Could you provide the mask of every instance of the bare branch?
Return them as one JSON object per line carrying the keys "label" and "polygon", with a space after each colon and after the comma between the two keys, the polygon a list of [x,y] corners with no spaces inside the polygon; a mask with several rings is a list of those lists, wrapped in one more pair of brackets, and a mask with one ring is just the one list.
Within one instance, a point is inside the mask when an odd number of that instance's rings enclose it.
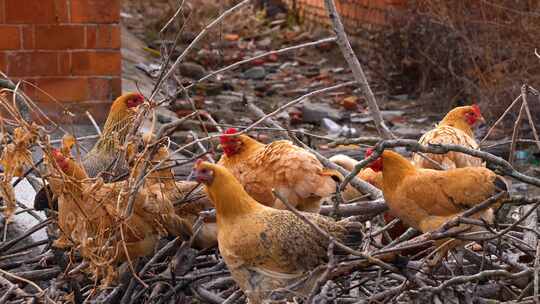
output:
{"label": "bare branch", "polygon": [[337,42],[342,52],[344,57],[349,65],[357,82],[366,98],[367,102],[377,130],[382,138],[396,138],[394,136],[385,124],[374,95],[369,85],[365,74],[360,63],[351,46],[337,10],[334,0],[325,0],[324,2],[329,16],[332,22],[334,30],[337,36]]}

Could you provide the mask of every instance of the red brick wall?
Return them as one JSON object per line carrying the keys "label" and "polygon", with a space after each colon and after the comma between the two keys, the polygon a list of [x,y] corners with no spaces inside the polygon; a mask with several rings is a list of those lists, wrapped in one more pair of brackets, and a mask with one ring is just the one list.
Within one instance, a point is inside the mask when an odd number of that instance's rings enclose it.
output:
{"label": "red brick wall", "polygon": [[[15,79],[23,79],[37,86],[61,102],[71,103],[76,102],[79,108],[92,107],[97,109],[96,104],[110,103],[112,99],[121,93],[121,67],[119,15],[120,11],[120,0],[0,0],[0,70]],[[45,108],[51,107],[50,98],[26,84],[23,88],[27,94],[43,104]]]}
{"label": "red brick wall", "polygon": [[[358,29],[372,29],[390,24],[392,15],[395,12],[406,7],[408,0],[335,0],[336,6],[344,24],[347,30],[353,32]],[[303,21],[314,22],[321,24],[330,24],[323,0],[283,0],[291,9],[296,1],[297,12]]]}

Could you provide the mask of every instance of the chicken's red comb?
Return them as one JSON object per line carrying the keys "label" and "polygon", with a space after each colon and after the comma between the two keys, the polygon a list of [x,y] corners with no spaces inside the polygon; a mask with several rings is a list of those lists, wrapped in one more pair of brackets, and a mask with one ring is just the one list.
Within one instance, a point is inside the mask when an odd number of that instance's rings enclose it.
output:
{"label": "chicken's red comb", "polygon": [[230,134],[234,134],[238,133],[238,130],[235,128],[227,128],[229,129],[225,130],[223,134],[230,135]]}
{"label": "chicken's red comb", "polygon": [[477,116],[481,116],[481,111],[478,105],[477,104],[473,104],[472,107],[472,108],[474,112]]}
{"label": "chicken's red comb", "polygon": [[202,164],[203,160],[200,158],[198,159],[197,160],[195,164],[196,167],[198,167]]}
{"label": "chicken's red comb", "polygon": [[372,148],[368,148],[365,152],[365,157],[368,157],[372,155],[374,151],[374,149]]}
{"label": "chicken's red comb", "polygon": [[51,151],[52,156],[57,159],[65,158],[64,157],[64,156],[61,152],[60,150],[53,148]]}

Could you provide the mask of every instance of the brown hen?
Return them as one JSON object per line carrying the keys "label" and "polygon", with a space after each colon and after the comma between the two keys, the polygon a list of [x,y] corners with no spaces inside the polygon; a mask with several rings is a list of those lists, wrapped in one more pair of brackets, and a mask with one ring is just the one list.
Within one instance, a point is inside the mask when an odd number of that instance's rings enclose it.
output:
{"label": "brown hen", "polygon": [[[363,180],[382,190],[383,186],[382,173],[382,161],[378,160],[370,165],[370,167],[362,169],[357,176]],[[358,161],[346,155],[340,154],[331,157],[329,160],[344,168],[351,172],[358,163]],[[408,227],[401,222],[395,225],[391,228],[387,230],[391,239],[395,239],[405,233]],[[363,195],[353,187],[348,185],[342,194],[344,199],[348,201],[355,199]],[[388,212],[383,212],[384,223],[388,224],[396,218]],[[403,253],[407,255],[413,255],[419,252],[417,249],[404,251]],[[373,153],[373,149],[371,148],[366,150],[365,157],[369,157]],[[384,240],[383,238],[382,243],[385,244],[389,243]]]}
{"label": "brown hen", "polygon": [[262,204],[279,209],[285,209],[285,207],[274,195],[271,190],[274,189],[300,211],[311,212],[319,212],[322,199],[335,193],[336,187],[336,179],[340,175],[332,170],[325,169],[313,154],[285,140],[275,141],[267,145],[261,143],[246,135],[234,135],[238,130],[229,128],[221,138],[221,144],[225,153],[217,163],[228,169],[241,183],[249,195]]}
{"label": "brown hen", "polygon": [[[437,229],[466,210],[482,202],[501,191],[507,191],[506,181],[490,170],[482,167],[461,168],[442,171],[427,169],[418,169],[404,157],[392,151],[384,151],[382,155],[383,189],[384,197],[391,213],[401,219],[403,223],[422,232],[431,232]],[[446,243],[432,262],[435,264],[446,255],[447,251],[463,243],[456,240],[449,242],[443,240],[436,243],[440,245]],[[488,223],[493,221],[493,210],[488,208],[472,216],[477,219],[482,219]],[[477,226],[469,227],[471,231],[476,230]],[[468,227],[461,225],[458,229]]]}
{"label": "brown hen", "polygon": [[149,186],[145,186],[136,194],[132,213],[129,217],[124,218],[127,206],[129,190],[126,181],[104,184],[100,178],[95,182],[89,179],[84,169],[74,161],[57,150],[53,150],[48,160],[50,170],[53,174],[49,179],[52,191],[58,198],[58,223],[61,231],[60,238],[54,242],[55,246],[61,248],[76,246],[80,249],[81,255],[90,262],[91,266],[98,277],[109,275],[109,263],[127,260],[127,253],[130,259],[151,254],[159,237],[166,235],[171,235],[187,237],[191,232],[191,225],[175,214],[172,202],[159,195],[160,184],[156,183]]}
{"label": "brown hen", "polygon": [[[450,111],[436,127],[426,133],[420,138],[419,143],[424,145],[435,144],[455,144],[474,149],[478,149],[479,147],[474,138],[472,127],[479,122],[485,122],[478,105],[467,106],[457,107]],[[444,169],[449,169],[469,167],[477,167],[484,166],[483,161],[479,158],[458,152],[451,152],[444,154],[426,154],[426,156],[439,164]],[[418,168],[439,169],[435,164],[418,154],[413,155],[413,162]]]}
{"label": "brown hen", "polygon": [[[89,152],[83,158],[82,165],[89,177],[95,177],[100,173],[105,180],[110,180],[116,176],[126,173],[127,169],[123,156],[124,154],[121,148],[132,125],[136,114],[135,108],[144,102],[144,98],[141,94],[135,93],[127,93],[117,98],[113,103],[103,129],[102,135]],[[34,202],[34,208],[37,210],[44,210],[48,208],[55,210],[57,209],[57,203],[56,198],[51,195],[51,191],[49,186],[44,186],[36,195]]]}
{"label": "brown hen", "polygon": [[[363,168],[357,176],[361,179],[382,190],[382,172],[376,172],[371,168]],[[346,155],[342,154],[333,155],[329,160],[338,165],[351,172],[358,163],[358,161]],[[347,185],[346,189],[342,193],[343,198],[347,201],[355,199],[363,195],[363,194],[350,185]],[[365,156],[370,156],[367,155],[368,151]]]}
{"label": "brown hen", "polygon": [[[251,304],[262,303],[271,298],[272,292],[306,278],[306,273],[327,261],[327,248],[330,242],[290,211],[271,208],[261,204],[249,196],[237,179],[224,167],[206,162],[199,161],[196,165],[196,179],[204,184],[207,192],[215,206],[218,229],[218,237],[219,249],[234,279],[247,296]],[[330,218],[311,213],[302,213],[305,217],[342,242],[349,243],[359,237],[354,230],[354,222],[342,221],[336,222]],[[314,274],[305,282],[295,287],[294,292],[305,295],[310,291],[318,276]]]}
{"label": "brown hen", "polygon": [[[175,181],[172,167],[172,163],[169,159],[169,154],[168,149],[164,146],[160,146],[153,159],[152,166],[162,163],[161,168],[150,173],[146,179],[146,185],[156,185],[151,189],[159,199],[169,201],[173,203],[175,207],[175,213],[192,227],[198,218],[201,212],[211,209],[213,206],[205,192],[200,188],[196,182],[184,181]],[[217,246],[217,226],[215,222],[210,219],[205,219],[201,229],[194,239],[193,246],[196,248],[203,249]],[[133,172],[140,171],[143,163],[139,162],[131,165],[137,168]]]}

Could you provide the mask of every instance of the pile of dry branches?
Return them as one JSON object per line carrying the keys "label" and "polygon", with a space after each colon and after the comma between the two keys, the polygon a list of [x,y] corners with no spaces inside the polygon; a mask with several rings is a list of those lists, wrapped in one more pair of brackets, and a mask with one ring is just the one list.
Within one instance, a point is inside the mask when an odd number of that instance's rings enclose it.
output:
{"label": "pile of dry branches", "polygon": [[[444,153],[455,150],[484,159],[492,170],[532,187],[540,187],[540,179],[521,173],[509,162],[492,154],[457,146],[423,146],[412,140],[396,139],[385,125],[363,71],[349,44],[332,0],[324,0],[335,28],[337,42],[354,75],[354,81],[314,91],[286,103],[267,115],[252,102],[245,105],[258,119],[244,128],[243,133],[266,124],[266,130],[285,136],[315,153],[326,166],[339,169],[319,153],[296,138],[295,134],[310,135],[301,131],[285,128],[274,120],[274,116],[311,96],[324,93],[346,85],[358,85],[367,102],[380,137],[345,140],[325,139],[329,145],[352,144],[376,144],[374,154],[358,164],[352,172],[341,171],[346,175],[340,189],[350,183],[360,191],[368,194],[369,200],[358,202],[342,202],[338,192],[335,204],[323,207],[322,213],[340,218],[351,217],[364,224],[362,244],[357,248],[349,248],[334,240],[329,244],[329,264],[319,266],[324,274],[309,296],[297,299],[306,303],[376,303],[380,302],[493,303],[508,301],[536,302],[539,298],[540,252],[538,217],[539,198],[513,194],[505,203],[520,212],[520,216],[493,225],[471,220],[468,216],[492,205],[499,196],[493,197],[467,211],[435,232],[418,236],[417,232],[410,230],[397,239],[385,244],[381,240],[389,237],[386,232],[398,222],[383,225],[379,215],[387,209],[380,191],[355,178],[357,173],[385,149],[403,147],[412,152]],[[11,114],[1,120],[3,141],[1,194],[7,215],[13,217],[22,212],[34,213],[40,224],[12,239],[4,238],[0,245],[0,303],[23,303],[41,301],[47,303],[89,302],[94,303],[192,303],[196,301],[207,303],[245,303],[246,299],[233,280],[216,248],[200,251],[191,247],[204,217],[212,216],[203,212],[193,227],[194,236],[187,240],[176,239],[162,241],[152,256],[126,262],[118,268],[118,278],[104,288],[98,278],[88,273],[89,264],[96,262],[81,257],[77,249],[71,250],[67,261],[60,258],[57,251],[49,247],[30,257],[29,252],[47,242],[24,244],[24,240],[56,219],[46,219],[17,202],[12,189],[21,179],[44,174],[39,162],[29,159],[29,151],[41,149],[47,152],[55,142],[48,139],[51,130],[37,124],[29,124],[25,121],[26,111],[40,111],[15,85],[3,91],[13,94],[13,99],[2,97],[2,107]],[[200,112],[192,101],[193,114],[164,125],[144,140],[142,151],[138,156],[138,164],[130,174],[127,191],[111,199],[119,201],[119,211],[127,218],[136,195],[149,175],[170,159],[152,162],[160,146],[174,129],[192,117],[209,121],[217,130],[221,128],[208,113]],[[177,65],[214,26],[251,1],[245,0],[226,10],[203,30],[174,61],[164,48],[162,72],[146,107],[139,114],[138,121],[153,115],[157,107],[183,93],[190,100],[187,90],[178,83],[174,90],[164,84],[174,80],[171,76]],[[481,247],[473,245],[447,258],[440,268],[432,269],[425,265],[426,257],[436,251],[432,241],[449,237],[476,241]],[[209,134],[203,126],[204,134],[183,145],[172,147],[174,155],[186,153],[184,162],[174,161],[174,166],[185,166],[208,152],[205,145],[219,135]],[[383,263],[380,258],[389,254],[427,246],[424,252],[393,264]],[[524,86],[514,104],[521,102],[520,118],[526,115],[533,126],[527,97],[538,93],[528,86]],[[461,223],[475,224],[484,228],[480,233],[451,233],[449,229]],[[520,140],[518,118],[511,141],[512,151]],[[260,57],[318,44],[314,42],[256,56]],[[349,255],[338,258],[332,253],[335,247],[346,249]],[[233,64],[209,75],[205,79],[239,65]],[[14,204],[22,210],[14,212]],[[324,236],[322,230],[312,227]]]}

